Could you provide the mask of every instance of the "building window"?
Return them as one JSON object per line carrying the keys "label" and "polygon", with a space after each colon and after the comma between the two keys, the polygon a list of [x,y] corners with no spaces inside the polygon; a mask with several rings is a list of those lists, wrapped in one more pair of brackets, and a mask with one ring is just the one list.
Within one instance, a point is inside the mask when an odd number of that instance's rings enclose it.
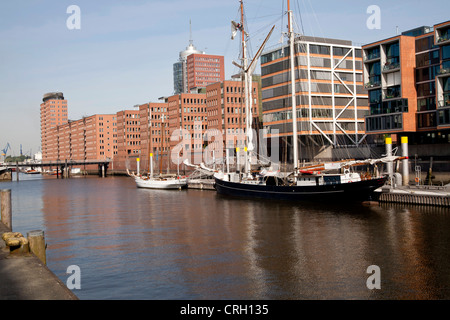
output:
{"label": "building window", "polygon": [[386,93],[385,98],[387,99],[391,99],[399,97],[401,97],[401,86],[399,85],[395,86],[389,87],[386,89]]}
{"label": "building window", "polygon": [[380,58],[380,47],[378,46],[374,48],[372,48],[367,50],[367,53],[366,60],[370,60]]}
{"label": "building window", "polygon": [[435,97],[431,97],[427,98],[422,98],[417,100],[418,106],[417,105],[418,111],[422,111],[435,110],[436,108],[436,102]]}
{"label": "building window", "polygon": [[437,125],[436,112],[434,111],[431,112],[418,114],[418,128],[423,128],[436,127]]}
{"label": "building window", "polygon": [[384,69],[394,69],[399,67],[400,59],[399,44],[400,43],[396,42],[391,44],[386,45],[386,63]]}
{"label": "building window", "polygon": [[380,103],[381,101],[381,89],[377,89],[379,90],[370,90],[369,93],[369,102],[372,103]]}

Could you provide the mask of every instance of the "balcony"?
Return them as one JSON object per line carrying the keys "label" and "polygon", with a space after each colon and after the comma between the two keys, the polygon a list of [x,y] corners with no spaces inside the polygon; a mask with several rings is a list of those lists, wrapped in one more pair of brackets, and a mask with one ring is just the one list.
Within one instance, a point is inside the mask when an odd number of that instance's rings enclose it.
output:
{"label": "balcony", "polygon": [[443,34],[445,35],[439,36],[437,37],[436,44],[439,45],[445,45],[449,43],[450,43],[450,39],[448,34]]}
{"label": "balcony", "polygon": [[438,72],[438,76],[442,76],[450,74],[450,68],[441,68]]}
{"label": "balcony", "polygon": [[374,60],[380,59],[380,52],[375,52],[377,53],[372,53],[365,55],[364,60],[366,62],[368,62]]}
{"label": "balcony", "polygon": [[445,100],[442,100],[438,101],[438,106],[439,108],[443,108],[450,107],[450,96],[447,96],[449,97]]}
{"label": "balcony", "polygon": [[381,81],[371,81],[367,83],[366,82],[365,87],[367,89],[376,88],[381,86]]}
{"label": "balcony", "polygon": [[385,115],[365,116],[366,132],[379,133],[385,132],[402,131],[403,129],[403,115],[400,113],[395,113],[391,114]]}
{"label": "balcony", "polygon": [[387,100],[392,99],[401,98],[401,90],[400,86],[393,86],[395,87],[390,87],[384,90],[383,91],[383,100]]}
{"label": "balcony", "polygon": [[450,26],[447,24],[446,24],[439,27],[437,27],[435,31],[435,44],[440,46],[443,45],[450,43]]}
{"label": "balcony", "polygon": [[390,72],[395,71],[400,68],[400,63],[391,63],[387,62],[384,66],[383,68],[383,72]]}

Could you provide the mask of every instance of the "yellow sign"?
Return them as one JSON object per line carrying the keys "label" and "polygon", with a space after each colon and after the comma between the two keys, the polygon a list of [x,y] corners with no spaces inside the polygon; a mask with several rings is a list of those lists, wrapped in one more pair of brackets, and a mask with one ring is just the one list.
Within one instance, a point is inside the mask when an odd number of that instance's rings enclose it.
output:
{"label": "yellow sign", "polygon": [[403,144],[407,144],[408,142],[408,137],[407,136],[403,136],[402,138],[401,136],[401,143]]}
{"label": "yellow sign", "polygon": [[244,151],[247,152],[247,147],[244,147]]}
{"label": "yellow sign", "polygon": [[238,148],[237,146],[236,151],[239,152],[240,150],[239,146]]}
{"label": "yellow sign", "polygon": [[392,144],[392,138],[388,137],[390,138],[386,138],[386,144]]}
{"label": "yellow sign", "polygon": [[150,153],[150,157],[153,157],[153,153]]}
{"label": "yellow sign", "polygon": [[139,162],[140,160],[140,158],[137,158],[136,161]]}

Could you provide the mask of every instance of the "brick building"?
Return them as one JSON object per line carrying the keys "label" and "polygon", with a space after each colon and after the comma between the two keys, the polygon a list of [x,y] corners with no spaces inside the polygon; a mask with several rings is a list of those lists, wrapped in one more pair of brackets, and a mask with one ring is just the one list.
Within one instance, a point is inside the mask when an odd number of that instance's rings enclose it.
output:
{"label": "brick building", "polygon": [[116,113],[117,124],[117,151],[114,157],[114,170],[123,171],[127,169],[135,171],[136,169],[136,160],[139,158],[141,150],[140,129],[140,114],[139,110],[123,110]]}
{"label": "brick building", "polygon": [[[170,137],[170,150],[174,152],[171,161],[171,167],[176,169],[176,163],[178,160],[174,158],[177,151],[180,156],[180,160],[187,158],[193,163],[199,164],[202,159],[204,143],[204,138],[207,128],[207,115],[206,94],[203,89],[198,93],[182,93],[165,98],[168,104],[168,121]],[[175,133],[181,130],[184,132],[184,136]]]}
{"label": "brick building", "polygon": [[[212,135],[215,129],[222,137],[222,148],[232,149],[245,146],[246,115],[245,111],[244,88],[241,79],[235,80],[228,80],[212,84],[206,87],[207,114],[207,126]],[[252,94],[252,104],[253,128],[258,132],[260,128],[260,116],[259,81],[253,81]],[[214,150],[220,149],[219,144],[216,140]],[[217,155],[218,158],[224,155]]]}
{"label": "brick building", "polygon": [[192,90],[196,88],[204,88],[208,85],[214,83],[223,81],[225,76],[224,67],[224,56],[201,54],[197,54],[195,53],[187,56],[187,71],[188,91]]}
{"label": "brick building", "polygon": [[[53,162],[58,161],[62,162],[69,161],[100,160],[108,160],[113,159],[116,148],[115,138],[116,122],[116,115],[112,114],[104,114],[102,115],[94,115],[77,120],[68,122],[49,129],[47,133],[47,156],[45,161],[49,161]],[[97,168],[91,165],[82,168],[88,170],[94,170]]]}
{"label": "brick building", "polygon": [[381,136],[387,134],[391,135],[394,141],[399,141],[399,135],[408,136],[410,144],[427,144],[446,143],[450,142],[450,30],[450,20],[432,27],[420,27],[390,38],[363,46],[364,54],[364,78],[369,94],[370,115],[366,116],[366,130],[368,134]]}
{"label": "brick building", "polygon": [[163,102],[159,103],[148,103],[139,106],[140,132],[140,145],[141,149],[140,158],[140,172],[150,172],[150,152],[153,156],[153,165],[154,173],[157,174],[165,168],[167,168],[167,154],[169,151],[169,147],[170,133],[168,125],[168,118],[163,123],[163,118],[168,117],[168,104]]}
{"label": "brick building", "polygon": [[54,128],[68,122],[67,104],[67,100],[64,99],[63,93],[59,92],[55,92],[51,93],[48,93],[43,96],[43,102],[40,106],[41,142],[43,161],[46,161],[52,158],[58,150],[55,149],[56,143],[55,137],[53,135]]}

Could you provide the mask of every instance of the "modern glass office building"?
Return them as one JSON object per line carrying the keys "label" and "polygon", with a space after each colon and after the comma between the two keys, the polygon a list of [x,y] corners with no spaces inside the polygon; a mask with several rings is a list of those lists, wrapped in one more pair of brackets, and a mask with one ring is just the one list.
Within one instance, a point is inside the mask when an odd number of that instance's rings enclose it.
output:
{"label": "modern glass office building", "polygon": [[[301,36],[295,40],[295,82],[297,115],[298,141],[300,148],[307,145],[311,145],[316,147],[312,154],[300,154],[301,158],[310,160],[318,154],[323,146],[335,148],[361,145],[365,140],[364,118],[368,113],[368,102],[367,91],[363,84],[362,61],[362,48],[353,45],[352,41]],[[286,44],[273,50],[263,53],[261,60],[263,126],[268,131],[267,138],[281,137],[288,147],[292,142],[292,112],[290,72],[290,46]]]}

